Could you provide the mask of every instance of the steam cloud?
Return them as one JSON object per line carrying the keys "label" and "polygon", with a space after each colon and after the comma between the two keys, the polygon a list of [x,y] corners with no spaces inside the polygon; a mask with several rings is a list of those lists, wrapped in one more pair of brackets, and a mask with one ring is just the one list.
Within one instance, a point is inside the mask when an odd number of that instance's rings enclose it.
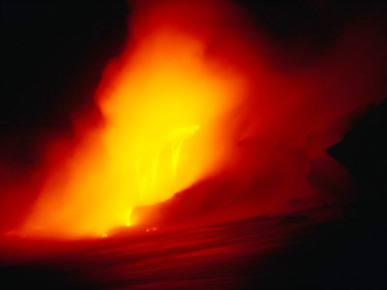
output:
{"label": "steam cloud", "polygon": [[[344,169],[325,152],[327,148],[341,140],[354,118],[372,104],[382,101],[383,70],[386,59],[381,51],[380,31],[376,29],[378,20],[373,11],[352,20],[342,31],[337,40],[317,52],[305,48],[309,41],[307,37],[302,37],[292,45],[281,46],[280,42],[273,40],[265,29],[257,26],[252,15],[247,10],[233,2],[217,0],[205,1],[133,1],[134,12],[130,19],[130,34],[126,50],[107,67],[96,95],[96,103],[101,104],[105,91],[130,59],[137,46],[154,33],[165,30],[176,31],[200,43],[200,61],[217,70],[221,78],[223,74],[240,85],[224,101],[225,106],[230,107],[218,120],[216,149],[223,153],[221,159],[214,168],[168,200],[155,204],[136,207],[133,214],[140,222],[149,224],[170,223],[210,222],[283,212],[323,205],[340,201],[347,190],[350,178]],[[67,155],[77,155],[78,146],[95,133],[97,137],[103,125],[90,127],[87,115],[73,121],[76,129],[75,142],[61,139],[49,143],[47,153],[47,166],[35,169],[43,178],[66,162]],[[13,191],[32,190],[28,188],[18,188],[9,186],[3,190],[11,195]],[[59,152],[68,145],[72,148],[64,157]]]}

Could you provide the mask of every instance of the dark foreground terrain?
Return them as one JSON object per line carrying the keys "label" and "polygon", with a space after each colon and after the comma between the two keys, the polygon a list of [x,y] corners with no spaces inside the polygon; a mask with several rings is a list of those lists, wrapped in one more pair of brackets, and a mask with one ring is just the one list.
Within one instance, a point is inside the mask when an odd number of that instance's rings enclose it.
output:
{"label": "dark foreground terrain", "polygon": [[[123,234],[119,237],[79,242],[44,242],[10,241],[3,243],[2,250],[4,261],[1,271],[1,279],[2,289],[29,288],[33,287],[54,289],[63,288],[94,288],[185,289],[252,289],[257,287],[268,289],[382,289],[383,284],[382,263],[376,251],[383,246],[378,244],[368,248],[368,256],[362,257],[357,254],[364,254],[364,237],[354,236],[359,231],[352,228],[348,222],[327,221],[326,217],[338,211],[337,207],[325,207],[286,216],[266,216],[210,226],[197,227],[183,230],[156,228]],[[370,237],[374,238],[374,232]]]}
{"label": "dark foreground terrain", "polygon": [[70,242],[36,242],[35,246],[27,241],[9,241],[7,252],[8,266],[3,268],[3,282],[15,287],[22,286],[67,287],[116,288],[133,286],[140,288],[195,288],[199,287],[230,288],[250,287],[266,281],[275,264],[276,253],[287,251],[283,247],[292,247],[298,235],[309,225],[321,220],[321,215],[333,209],[322,209],[311,212],[306,212],[285,218],[279,216],[255,218],[210,226],[197,227],[183,230],[175,229],[151,228],[144,230],[122,234],[122,236],[94,241]]}

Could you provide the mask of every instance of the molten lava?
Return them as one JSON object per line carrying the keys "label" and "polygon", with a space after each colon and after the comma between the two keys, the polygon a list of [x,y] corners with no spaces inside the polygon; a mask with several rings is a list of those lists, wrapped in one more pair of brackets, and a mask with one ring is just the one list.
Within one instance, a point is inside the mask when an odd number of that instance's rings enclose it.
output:
{"label": "molten lava", "polygon": [[129,226],[137,223],[132,214],[134,207],[149,205],[169,199],[175,193],[188,187],[196,181],[213,172],[219,167],[226,152],[219,133],[222,119],[236,104],[236,97],[240,92],[241,86],[237,78],[229,72],[223,72],[221,64],[212,64],[205,60],[203,42],[193,36],[168,28],[159,28],[142,37],[136,43],[134,48],[110,65],[97,94],[97,101],[105,121],[105,126],[85,132],[73,155],[51,171],[33,210],[22,230],[24,234],[69,238],[88,236],[107,236],[110,230],[124,225]]}
{"label": "molten lava", "polygon": [[[96,110],[75,120],[71,138],[56,138],[47,145],[46,163],[34,172],[40,179],[32,185],[9,187],[8,192],[40,190],[36,200],[22,225],[16,230],[17,234],[30,237],[41,236],[58,238],[107,237],[118,227],[142,224],[148,228],[178,221],[185,225],[193,221],[207,223],[299,210],[336,202],[347,185],[347,174],[326,153],[327,148],[341,140],[357,110],[373,101],[378,102],[382,97],[380,89],[385,84],[380,63],[386,63],[384,54],[377,53],[382,45],[379,30],[350,25],[337,42],[316,53],[315,61],[306,61],[307,65],[295,65],[294,56],[302,54],[302,48],[308,49],[307,40],[294,39],[301,52],[294,53],[290,48],[281,59],[282,45],[270,41],[254,24],[249,14],[231,1],[215,0],[183,1],[179,0],[151,1],[134,1],[134,11],[130,18],[130,36],[123,53],[107,65],[95,94]],[[100,122],[92,122],[95,115],[102,116]]]}

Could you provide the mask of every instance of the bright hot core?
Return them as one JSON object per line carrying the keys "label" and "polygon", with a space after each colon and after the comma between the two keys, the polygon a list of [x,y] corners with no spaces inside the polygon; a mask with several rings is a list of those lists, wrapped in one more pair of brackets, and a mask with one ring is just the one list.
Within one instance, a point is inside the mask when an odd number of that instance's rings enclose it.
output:
{"label": "bright hot core", "polygon": [[155,204],[171,198],[174,194],[186,188],[215,171],[225,159],[227,152],[223,132],[225,116],[235,107],[242,86],[226,67],[215,61],[211,61],[205,54],[205,44],[195,37],[171,30],[156,30],[139,40],[119,58],[113,61],[108,67],[96,95],[96,100],[104,118],[104,127],[85,130],[81,141],[72,155],[64,161],[52,168],[30,215],[21,230],[24,235],[69,238],[100,236],[106,237],[113,228],[134,225],[139,222],[133,214],[135,207]]}

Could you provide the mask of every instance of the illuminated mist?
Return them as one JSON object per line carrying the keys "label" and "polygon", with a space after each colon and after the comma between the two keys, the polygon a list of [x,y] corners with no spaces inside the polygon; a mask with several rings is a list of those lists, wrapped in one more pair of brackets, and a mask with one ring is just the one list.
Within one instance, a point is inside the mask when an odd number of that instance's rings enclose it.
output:
{"label": "illuminated mist", "polygon": [[[21,231],[27,235],[70,238],[108,235],[109,231],[117,227],[135,225],[136,221],[132,216],[133,209],[138,206],[145,206],[166,200],[218,168],[226,157],[227,144],[222,144],[223,119],[235,106],[242,94],[241,80],[225,65],[219,62],[210,63],[205,54],[206,43],[195,34],[186,33],[170,22],[159,23],[131,39],[126,52],[109,65],[96,95],[96,99],[104,119],[104,124],[100,128],[88,129],[81,133],[83,136],[73,154],[51,169],[31,214]],[[135,22],[134,29],[143,27]],[[55,160],[57,154],[53,152],[51,156]]]}
{"label": "illuminated mist", "polygon": [[[278,65],[263,32],[256,31],[247,12],[228,1],[172,1],[134,1],[135,12],[130,19],[130,34],[125,50],[107,65],[95,95],[95,100],[103,118],[103,123],[95,127],[78,125],[83,121],[74,120],[76,135],[80,137],[71,153],[63,156],[56,146],[65,141],[59,140],[47,147],[47,168],[41,169],[45,181],[27,219],[15,232],[19,235],[30,237],[40,236],[58,238],[107,237],[117,228],[147,223],[151,224],[193,220],[223,220],[293,210],[333,202],[335,197],[324,195],[324,183],[339,192],[346,186],[346,172],[325,153],[326,148],[339,141],[347,130],[351,114],[372,101],[380,101],[380,96],[372,91],[371,83],[380,82],[379,59],[370,57],[374,45],[371,32],[359,31],[355,26],[345,31],[342,39],[308,67],[294,71],[287,71],[285,66]],[[359,42],[359,33],[363,33],[368,42]],[[316,177],[317,173],[324,176],[322,181]]]}

